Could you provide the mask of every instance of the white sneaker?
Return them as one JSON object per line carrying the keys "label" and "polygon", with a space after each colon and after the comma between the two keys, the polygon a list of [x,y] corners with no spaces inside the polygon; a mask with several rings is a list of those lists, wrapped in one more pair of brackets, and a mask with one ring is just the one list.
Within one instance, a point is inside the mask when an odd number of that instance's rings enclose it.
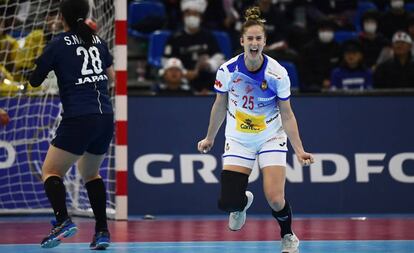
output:
{"label": "white sneaker", "polygon": [[284,253],[299,253],[299,248],[298,250],[299,244],[299,240],[295,234],[287,234],[282,238],[281,243],[282,248],[281,252]]}
{"label": "white sneaker", "polygon": [[251,206],[252,203],[254,198],[253,194],[249,191],[246,191],[245,193],[247,197],[247,203],[243,211],[231,212],[229,216],[229,223],[228,225],[230,230],[235,231],[240,230],[243,226],[245,224],[246,218],[246,213],[247,209]]}

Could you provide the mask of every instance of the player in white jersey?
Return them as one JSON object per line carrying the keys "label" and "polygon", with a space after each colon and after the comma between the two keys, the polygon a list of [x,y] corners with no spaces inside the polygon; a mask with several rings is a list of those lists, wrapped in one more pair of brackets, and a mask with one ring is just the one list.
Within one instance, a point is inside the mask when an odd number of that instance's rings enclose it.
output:
{"label": "player in white jersey", "polygon": [[290,206],[284,197],[287,143],[288,136],[299,162],[303,165],[310,165],[314,160],[312,154],[305,152],[299,134],[297,123],[290,105],[290,81],[286,71],[278,62],[262,53],[266,40],[264,21],[260,17],[259,7],[252,7],[246,11],[246,21],[243,26],[240,42],[245,51],[222,65],[218,70],[215,85],[217,96],[211,111],[210,120],[207,136],[198,143],[198,150],[204,153],[208,152],[214,144],[215,137],[226,116],[226,135],[225,151],[223,157],[223,170],[221,174],[221,192],[218,204],[220,209],[230,213],[229,220],[229,228],[234,231],[241,229],[246,219],[246,211],[253,202],[253,194],[247,190],[248,179],[256,159],[262,172],[265,196],[272,210],[272,214],[278,222],[281,228],[282,248],[282,253],[298,253],[299,240],[293,232],[291,226],[292,215]]}

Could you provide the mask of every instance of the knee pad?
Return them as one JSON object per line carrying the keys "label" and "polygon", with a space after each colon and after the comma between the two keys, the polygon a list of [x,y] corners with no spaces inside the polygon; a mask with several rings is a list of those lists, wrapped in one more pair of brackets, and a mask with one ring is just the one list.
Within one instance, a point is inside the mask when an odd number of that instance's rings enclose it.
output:
{"label": "knee pad", "polygon": [[221,173],[221,191],[220,198],[218,202],[218,208],[226,212],[230,212],[241,211],[243,210],[247,203],[247,198],[245,192],[247,188],[248,182],[248,175],[242,173],[231,171],[223,170]]}

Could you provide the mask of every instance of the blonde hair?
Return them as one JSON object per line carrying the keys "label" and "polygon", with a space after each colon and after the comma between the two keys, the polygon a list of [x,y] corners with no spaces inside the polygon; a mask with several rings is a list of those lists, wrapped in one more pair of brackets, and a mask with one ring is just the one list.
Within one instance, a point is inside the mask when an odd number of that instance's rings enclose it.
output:
{"label": "blonde hair", "polygon": [[244,34],[249,27],[257,25],[263,28],[264,33],[266,33],[264,24],[266,21],[266,20],[261,18],[260,16],[261,14],[260,10],[258,6],[254,6],[249,8],[245,11],[245,20],[246,20],[243,25],[241,31],[242,35]]}

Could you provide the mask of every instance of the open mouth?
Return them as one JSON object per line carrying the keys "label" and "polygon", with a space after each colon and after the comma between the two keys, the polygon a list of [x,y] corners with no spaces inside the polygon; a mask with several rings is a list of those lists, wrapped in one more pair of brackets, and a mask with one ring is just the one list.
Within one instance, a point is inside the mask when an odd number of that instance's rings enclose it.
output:
{"label": "open mouth", "polygon": [[254,57],[258,55],[259,51],[258,49],[250,49],[250,54]]}

